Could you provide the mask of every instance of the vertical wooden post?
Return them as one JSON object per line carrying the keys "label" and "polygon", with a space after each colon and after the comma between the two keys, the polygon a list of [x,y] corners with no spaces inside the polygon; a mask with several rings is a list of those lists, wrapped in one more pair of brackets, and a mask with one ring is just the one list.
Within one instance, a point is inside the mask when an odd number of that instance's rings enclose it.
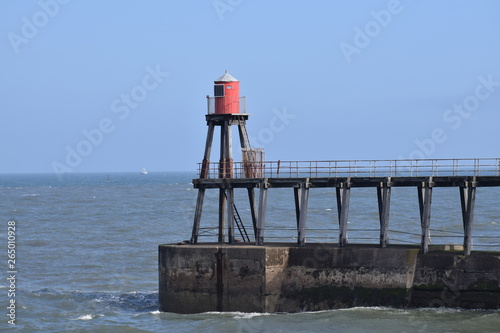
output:
{"label": "vertical wooden post", "polygon": [[255,241],[256,241],[257,237],[257,210],[255,196],[255,192],[254,188],[247,188],[248,195],[252,221],[253,228]]}
{"label": "vertical wooden post", "polygon": [[378,207],[379,211],[380,229],[380,247],[384,248],[387,247],[389,241],[388,236],[388,232],[390,205],[390,198],[391,192],[390,181],[391,177],[389,177],[386,183],[381,183],[377,188]]}
{"label": "vertical wooden post", "polygon": [[201,169],[200,176],[203,179],[208,178],[209,174],[210,157],[214,131],[214,125],[213,121],[209,121],[207,137],[205,149],[204,156]]}
{"label": "vertical wooden post", "polygon": [[228,233],[228,240],[230,244],[231,244],[235,243],[234,224],[234,189],[230,187],[229,186],[226,190],[227,194],[227,211]]}
{"label": "vertical wooden post", "polygon": [[346,182],[342,183],[336,188],[337,200],[337,206],[339,222],[339,246],[343,247],[347,245],[347,227],[349,206],[350,196],[350,178],[348,178]]}
{"label": "vertical wooden post", "polygon": [[234,177],[232,149],[232,128],[226,120],[225,125],[225,127],[227,123],[227,127],[226,145],[226,177],[224,178],[232,178]]}
{"label": "vertical wooden post", "polygon": [[475,179],[471,182],[465,182],[464,185],[459,187],[460,193],[463,220],[464,236],[464,243],[463,243],[465,255],[470,255],[472,248],[472,231],[474,211],[475,198],[476,188],[476,183]]}
{"label": "vertical wooden post", "polygon": [[300,201],[302,188],[300,187],[294,187],[294,198],[295,208],[296,220],[297,230],[299,229],[300,211],[301,207],[300,206],[301,202]]}
{"label": "vertical wooden post", "polygon": [[428,248],[430,241],[430,218],[432,198],[432,177],[429,177],[428,182],[422,182],[422,184],[418,186],[419,212],[420,210],[421,227],[422,231],[421,236],[421,252],[425,254],[428,253]]}
{"label": "vertical wooden post", "polygon": [[218,242],[222,244],[225,240],[225,234],[226,214],[225,215],[226,208],[226,201],[227,201],[224,188],[220,188],[219,191],[219,227]]}
{"label": "vertical wooden post", "polygon": [[301,184],[300,203],[300,214],[298,224],[298,246],[304,246],[305,244],[306,225],[307,213],[308,203],[309,189],[310,185],[309,182],[309,178],[307,178],[305,183]]}
{"label": "vertical wooden post", "polygon": [[231,127],[228,120],[225,120],[221,127],[221,143],[220,147],[219,178],[232,178],[233,176],[232,146],[232,134]]}
{"label": "vertical wooden post", "polygon": [[257,230],[256,245],[263,245],[264,241],[264,231],[266,214],[267,206],[267,198],[268,184],[266,177],[260,185],[260,193],[258,213],[257,224]]}
{"label": "vertical wooden post", "polygon": [[205,191],[205,188],[201,188],[198,190],[198,194],[195,213],[193,227],[190,243],[193,244],[197,243],[198,238],[199,234],[199,229],[201,218],[203,204]]}
{"label": "vertical wooden post", "polygon": [[[225,120],[221,127],[220,157],[219,166],[219,178],[226,178],[231,177],[230,173],[231,167],[229,163],[231,159],[231,148],[230,144],[231,140],[230,126],[228,120]],[[222,186],[219,190],[219,229],[218,242],[222,244],[225,240],[226,210],[227,206],[227,199],[225,185],[220,185]]]}
{"label": "vertical wooden post", "polygon": [[242,161],[241,170],[239,171],[243,178],[253,178],[254,176],[253,171],[252,173],[253,167],[250,163],[251,161],[246,160],[243,156],[243,154],[248,154],[247,157],[248,159],[252,153],[250,151],[250,143],[248,138],[248,134],[246,130],[245,121],[243,120],[239,120],[238,127],[240,145],[242,152]]}
{"label": "vertical wooden post", "polygon": [[226,176],[226,162],[225,164],[227,157],[227,145],[226,147],[227,137],[228,133],[227,132],[228,124],[226,120],[221,126],[220,133],[221,138],[220,143],[220,149],[219,170],[219,178],[225,178]]}
{"label": "vertical wooden post", "polygon": [[233,176],[232,146],[232,134],[231,127],[228,120],[225,120],[221,127],[221,132],[220,161],[220,165],[219,178],[232,178]]}
{"label": "vertical wooden post", "polygon": [[240,122],[238,126],[238,129],[240,141],[240,145],[242,149],[250,149],[250,143],[248,140],[248,134],[246,128],[246,126],[244,120],[240,120]]}

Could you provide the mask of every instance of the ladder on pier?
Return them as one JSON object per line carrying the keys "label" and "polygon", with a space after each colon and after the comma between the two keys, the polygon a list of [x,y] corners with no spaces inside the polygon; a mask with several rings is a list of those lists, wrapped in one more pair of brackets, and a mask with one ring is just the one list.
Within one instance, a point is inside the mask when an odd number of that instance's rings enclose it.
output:
{"label": "ladder on pier", "polygon": [[[240,215],[235,204],[233,202],[233,208],[235,213],[234,216],[234,220],[236,225],[243,240],[243,242],[250,242],[250,238],[243,223]],[[227,194],[225,193],[224,193],[226,197],[227,200]]]}

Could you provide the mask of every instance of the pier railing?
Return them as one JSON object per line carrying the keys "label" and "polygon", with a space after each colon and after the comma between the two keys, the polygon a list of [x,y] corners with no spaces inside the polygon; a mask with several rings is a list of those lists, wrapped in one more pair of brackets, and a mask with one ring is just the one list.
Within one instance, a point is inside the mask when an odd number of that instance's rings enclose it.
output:
{"label": "pier railing", "polygon": [[[429,159],[407,160],[347,160],[325,161],[274,161],[252,162],[232,162],[232,178],[283,178],[306,177],[314,178],[327,177],[422,177],[455,176],[500,176],[500,158],[475,158],[473,159]],[[208,171],[203,178],[221,178],[221,170],[227,170],[231,167],[223,163],[213,162],[208,164]],[[199,173],[201,177],[202,164],[199,163]]]}

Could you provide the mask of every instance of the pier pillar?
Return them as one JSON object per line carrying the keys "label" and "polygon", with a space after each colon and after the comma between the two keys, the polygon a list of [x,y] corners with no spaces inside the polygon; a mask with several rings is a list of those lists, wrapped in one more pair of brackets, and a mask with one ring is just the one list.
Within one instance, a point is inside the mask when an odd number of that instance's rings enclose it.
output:
{"label": "pier pillar", "polygon": [[295,208],[296,218],[297,230],[299,229],[300,211],[300,209],[301,187],[299,186],[295,187],[294,188],[294,196]]}
{"label": "pier pillar", "polygon": [[230,244],[234,244],[235,242],[234,225],[235,220],[234,201],[234,189],[230,187],[226,189],[227,195],[227,210],[228,232],[228,240]]}
{"label": "pier pillar", "polygon": [[381,183],[377,188],[378,207],[379,211],[380,229],[380,247],[385,248],[389,242],[388,233],[390,205],[391,185],[391,177],[389,177],[386,182]]}
{"label": "pier pillar", "polygon": [[248,195],[252,221],[254,235],[255,241],[257,237],[257,209],[255,197],[255,192],[254,188],[247,188]]}
{"label": "pier pillar", "polygon": [[339,223],[339,246],[344,247],[347,243],[347,227],[349,207],[350,197],[350,178],[348,178],[346,182],[340,183],[338,187],[336,187],[337,206]]}
{"label": "pier pillar", "polygon": [[233,170],[232,147],[232,132],[230,124],[228,119],[225,119],[221,127],[221,140],[220,151],[221,155],[219,163],[219,178],[233,178]]}
{"label": "pier pillar", "polygon": [[248,134],[246,127],[245,122],[240,121],[238,124],[238,130],[240,141],[240,147],[243,149],[249,149],[251,148],[250,145]]}
{"label": "pier pillar", "polygon": [[226,213],[225,215],[226,210],[227,200],[225,190],[224,188],[220,188],[219,191],[219,213],[218,211],[219,221],[218,242],[221,243],[225,241],[225,233],[226,217]]}
{"label": "pier pillar", "polygon": [[472,248],[472,231],[474,210],[476,187],[476,181],[474,176],[473,181],[465,182],[464,185],[459,187],[460,195],[463,221],[464,235],[464,243],[463,243],[465,255],[470,255]]}
{"label": "pier pillar", "polygon": [[205,188],[200,188],[198,191],[197,201],[196,206],[195,214],[191,238],[190,243],[193,244],[197,243],[199,233],[199,229],[201,218],[203,204],[205,191]]}
{"label": "pier pillar", "polygon": [[422,234],[421,235],[421,250],[423,254],[428,253],[428,249],[430,241],[430,218],[432,198],[432,192],[433,180],[430,176],[427,182],[422,182],[418,187],[418,193],[419,207],[421,223]]}
{"label": "pier pillar", "polygon": [[304,246],[305,244],[306,225],[307,213],[308,204],[309,190],[310,185],[309,182],[309,178],[307,178],[305,182],[300,185],[299,193],[297,193],[301,195],[295,195],[299,197],[299,201],[296,200],[296,212],[298,207],[299,212],[298,217],[298,246]]}
{"label": "pier pillar", "polygon": [[213,142],[214,130],[215,125],[213,122],[209,122],[208,127],[207,137],[204,154],[204,157],[202,161],[202,165],[200,174],[200,178],[204,179],[208,178],[211,150],[212,142]]}
{"label": "pier pillar", "polygon": [[260,190],[259,203],[257,220],[256,235],[256,245],[263,245],[264,241],[264,231],[266,214],[267,206],[267,195],[269,185],[266,177],[261,185]]}

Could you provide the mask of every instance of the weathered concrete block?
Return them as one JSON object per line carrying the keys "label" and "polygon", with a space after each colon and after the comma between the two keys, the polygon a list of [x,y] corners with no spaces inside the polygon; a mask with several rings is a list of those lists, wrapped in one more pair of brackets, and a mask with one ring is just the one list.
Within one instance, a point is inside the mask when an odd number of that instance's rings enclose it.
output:
{"label": "weathered concrete block", "polygon": [[461,260],[457,263],[457,267],[467,272],[490,272],[500,274],[500,254],[499,256],[474,252],[470,256],[464,257],[460,257]]}
{"label": "weathered concrete block", "polygon": [[472,253],[469,257],[456,253],[436,252],[418,256],[417,266],[411,298],[410,306],[435,307],[441,307],[484,308],[482,309],[498,308],[500,301],[500,261],[498,256],[490,253]]}

